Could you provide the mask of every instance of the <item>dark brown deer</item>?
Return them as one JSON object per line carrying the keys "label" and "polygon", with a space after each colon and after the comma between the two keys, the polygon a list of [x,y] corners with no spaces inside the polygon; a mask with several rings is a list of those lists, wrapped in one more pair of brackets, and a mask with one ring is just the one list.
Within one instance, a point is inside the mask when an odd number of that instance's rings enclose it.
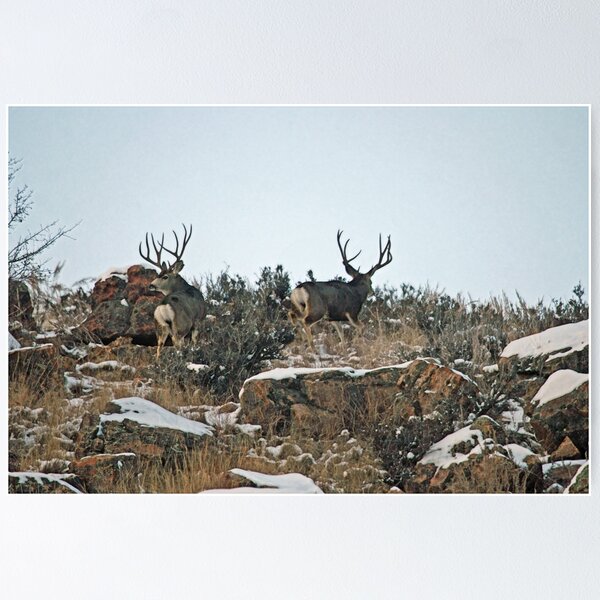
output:
{"label": "dark brown deer", "polygon": [[[156,256],[155,260],[150,257],[150,246],[147,232],[145,237],[146,255],[142,251],[142,244],[139,245],[139,253],[142,258],[159,269],[159,276],[151,282],[149,289],[162,292],[165,297],[155,309],[154,316],[157,326],[158,345],[157,350],[157,360],[168,337],[171,336],[173,343],[176,347],[182,347],[185,337],[191,332],[192,344],[196,343],[199,330],[199,325],[206,315],[206,306],[201,291],[183,279],[179,274],[183,268],[182,256],[192,234],[191,224],[189,234],[184,224],[184,236],[181,250],[179,250],[179,242],[176,232],[173,231],[176,243],[175,251],[170,250],[164,246],[164,233],[158,243],[151,234],[151,241]],[[163,249],[176,259],[170,264],[160,259]]]}
{"label": "dark brown deer", "polygon": [[310,345],[314,347],[311,330],[312,325],[323,319],[331,321],[335,327],[343,344],[343,335],[339,322],[348,322],[357,329],[362,329],[362,325],[358,320],[358,316],[366,299],[372,292],[371,279],[375,272],[392,261],[390,236],[388,236],[386,245],[382,247],[381,234],[379,238],[379,260],[367,273],[361,273],[349,263],[357,258],[361,251],[348,260],[347,253],[348,239],[342,248],[341,240],[342,230],[337,232],[337,241],[346,272],[352,277],[351,281],[304,282],[297,286],[290,295],[290,308],[288,315],[293,324],[300,322],[303,327]]}

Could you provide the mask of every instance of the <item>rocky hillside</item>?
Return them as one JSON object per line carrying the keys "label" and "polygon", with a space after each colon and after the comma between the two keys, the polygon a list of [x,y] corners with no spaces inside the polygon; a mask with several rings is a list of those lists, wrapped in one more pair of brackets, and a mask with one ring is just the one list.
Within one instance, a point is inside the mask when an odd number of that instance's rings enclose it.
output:
{"label": "rocky hillside", "polygon": [[[206,283],[205,292],[211,310],[198,348],[165,348],[158,363],[155,358],[152,314],[157,298],[145,289],[155,272],[136,266],[100,278],[85,301],[74,303],[73,295],[64,294],[59,303],[68,315],[79,314],[66,324],[36,309],[25,286],[13,286],[10,321],[9,378],[9,491],[18,493],[205,492],[355,493],[587,493],[589,444],[588,323],[587,318],[541,328],[545,319],[521,321],[484,310],[475,316],[443,297],[432,304],[432,296],[392,300],[380,291],[367,310],[365,336],[352,335],[344,345],[326,324],[316,335],[316,351],[311,353],[299,337],[294,341],[279,302],[287,292],[271,271],[256,291],[232,277]],[[520,327],[533,333],[515,336]],[[50,308],[60,314],[56,301]]]}

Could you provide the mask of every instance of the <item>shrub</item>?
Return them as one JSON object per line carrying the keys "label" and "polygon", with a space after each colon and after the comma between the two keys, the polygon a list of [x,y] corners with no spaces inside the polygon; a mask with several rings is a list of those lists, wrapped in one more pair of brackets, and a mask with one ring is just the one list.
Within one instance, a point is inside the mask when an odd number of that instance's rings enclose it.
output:
{"label": "shrub", "polygon": [[[264,267],[255,285],[251,286],[245,278],[224,271],[214,278],[208,275],[204,281],[205,294],[209,313],[196,347],[185,347],[179,351],[163,352],[156,377],[160,381],[174,381],[181,386],[196,385],[220,394],[236,394],[245,379],[263,370],[271,360],[282,357],[282,348],[294,338],[282,302],[289,293],[289,276],[280,265],[273,269]],[[192,371],[186,367],[190,363],[205,365],[201,370]]]}

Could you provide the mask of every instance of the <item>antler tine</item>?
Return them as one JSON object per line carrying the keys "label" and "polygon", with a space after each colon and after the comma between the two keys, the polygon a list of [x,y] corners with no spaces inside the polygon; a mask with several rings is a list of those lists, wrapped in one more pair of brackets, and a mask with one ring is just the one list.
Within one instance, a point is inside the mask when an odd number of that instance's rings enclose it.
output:
{"label": "antler tine", "polygon": [[153,235],[152,233],[151,235],[152,245],[153,245],[155,252],[157,255],[157,261],[160,263],[161,254],[164,247],[164,232],[161,237],[161,241],[159,243],[159,247],[158,249]]}
{"label": "antler tine", "polygon": [[349,259],[347,257],[347,247],[350,239],[347,240],[342,248],[340,241],[343,231],[338,229],[337,239],[339,248],[342,255],[343,260],[344,264],[350,263],[350,262],[358,257],[362,251],[361,249],[356,255]]}
{"label": "antler tine", "polygon": [[190,229],[189,234],[185,225],[183,224],[184,231],[184,237],[181,250],[180,252],[179,247],[179,242],[177,234],[174,229],[172,231],[175,237],[176,245],[175,252],[166,247],[162,246],[168,253],[175,257],[176,261],[181,260],[186,247],[191,237],[192,231],[192,225],[190,225]]}
{"label": "antler tine", "polygon": [[[152,260],[150,257],[150,245],[148,239],[148,234],[147,232],[145,237],[146,251],[145,256],[142,251],[142,243],[140,242],[138,250],[141,257],[149,263],[161,269],[162,269],[161,258],[161,252],[162,246],[160,249],[156,247],[156,245],[153,234],[151,236],[152,242],[156,255],[156,260]],[[163,239],[164,241],[164,234]]]}
{"label": "antler tine", "polygon": [[392,261],[391,246],[391,237],[389,234],[387,240],[386,244],[382,249],[382,243],[381,234],[379,234],[379,259],[376,265],[372,266],[371,273],[372,273],[388,264]]}

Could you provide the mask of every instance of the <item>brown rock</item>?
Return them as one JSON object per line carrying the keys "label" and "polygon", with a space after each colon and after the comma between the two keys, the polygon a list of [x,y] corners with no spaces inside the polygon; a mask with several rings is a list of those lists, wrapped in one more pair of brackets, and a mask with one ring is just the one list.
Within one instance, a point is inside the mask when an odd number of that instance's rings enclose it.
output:
{"label": "brown rock", "polygon": [[560,444],[558,448],[552,453],[551,457],[552,461],[556,461],[570,459],[581,459],[581,454],[570,438],[567,435]]}
{"label": "brown rock", "polygon": [[90,301],[93,309],[95,308],[104,302],[111,300],[120,300],[125,298],[125,288],[127,284],[126,280],[116,274],[112,276],[101,280],[96,281],[90,297]]}
{"label": "brown rock", "polygon": [[544,480],[546,488],[550,487],[555,484],[559,484],[562,488],[566,488],[569,485],[581,466],[581,461],[559,461],[544,465]]}
{"label": "brown rock", "polygon": [[120,299],[111,299],[103,302],[96,306],[93,311],[84,322],[82,326],[88,332],[92,335],[98,338],[104,343],[109,343],[121,336],[124,336],[129,329],[130,325],[131,308],[127,305],[122,304]]}
{"label": "brown rock", "polygon": [[119,483],[131,482],[137,472],[139,465],[138,457],[132,453],[121,453],[119,454],[101,454],[84,457],[71,463],[70,470],[79,477],[83,484],[85,491],[92,493],[101,493],[114,492]]}
{"label": "brown rock", "polygon": [[147,269],[140,265],[133,265],[128,270],[126,275],[115,275],[96,282],[91,295],[92,312],[83,324],[81,329],[100,339],[104,343],[109,343],[120,336],[128,336],[135,344],[150,345],[156,345],[156,327],[153,315],[156,306],[162,298],[162,294],[148,289],[151,282],[156,278],[157,274],[153,269]]}
{"label": "brown rock", "polygon": [[[552,344],[553,351],[537,356],[520,356],[516,355],[499,357],[498,365],[501,373],[509,373],[512,377],[515,373],[541,375],[546,377],[555,372],[562,369],[570,369],[584,373],[589,372],[589,345],[574,351],[569,347],[561,349]],[[559,340],[564,333],[558,332],[562,327],[553,327],[539,333],[545,339],[538,341],[544,348],[550,339]],[[580,322],[563,325],[562,328],[569,327],[578,327],[585,324]]]}
{"label": "brown rock", "polygon": [[[198,435],[176,429],[161,427],[148,427],[128,419],[121,421],[105,421],[101,423],[99,414],[88,414],[83,417],[81,425],[75,441],[75,457],[80,458],[94,454],[112,454],[133,453],[141,459],[159,460],[164,465],[177,463],[187,451],[201,447],[211,438],[207,435]],[[120,411],[120,407],[109,403],[109,410]]]}
{"label": "brown rock", "polygon": [[325,414],[331,416],[345,428],[358,429],[368,421],[375,422],[384,416],[392,419],[394,423],[401,423],[414,416],[429,415],[441,409],[443,405],[456,415],[456,419],[464,418],[471,410],[478,392],[476,384],[458,372],[438,364],[430,359],[417,359],[402,367],[391,366],[358,373],[349,369],[321,370],[284,379],[251,378],[245,382],[240,394],[243,414],[247,422],[260,424],[265,432],[271,430],[280,435],[285,434],[294,424],[294,416],[308,417],[308,411],[301,411],[297,406],[292,413],[292,405],[305,405],[321,418]]}
{"label": "brown rock", "polygon": [[160,300],[158,297],[151,297],[141,296],[133,307],[130,316],[130,323],[125,335],[130,336],[133,342],[137,344],[150,345],[155,345],[157,340],[156,333],[156,323],[154,317],[154,312]]}
{"label": "brown rock", "polygon": [[538,440],[548,454],[555,452],[567,436],[572,443],[576,447],[581,456],[586,456],[588,451],[589,437],[589,387],[587,381],[570,393],[547,402],[540,406],[535,406],[531,416],[531,425]]}
{"label": "brown rock", "polygon": [[153,298],[155,303],[159,301],[162,296],[160,292],[150,291],[148,288],[151,282],[157,277],[158,273],[153,269],[148,269],[140,265],[132,265],[127,272],[127,283],[124,291],[125,297],[130,305],[134,305],[142,299],[146,301]]}

